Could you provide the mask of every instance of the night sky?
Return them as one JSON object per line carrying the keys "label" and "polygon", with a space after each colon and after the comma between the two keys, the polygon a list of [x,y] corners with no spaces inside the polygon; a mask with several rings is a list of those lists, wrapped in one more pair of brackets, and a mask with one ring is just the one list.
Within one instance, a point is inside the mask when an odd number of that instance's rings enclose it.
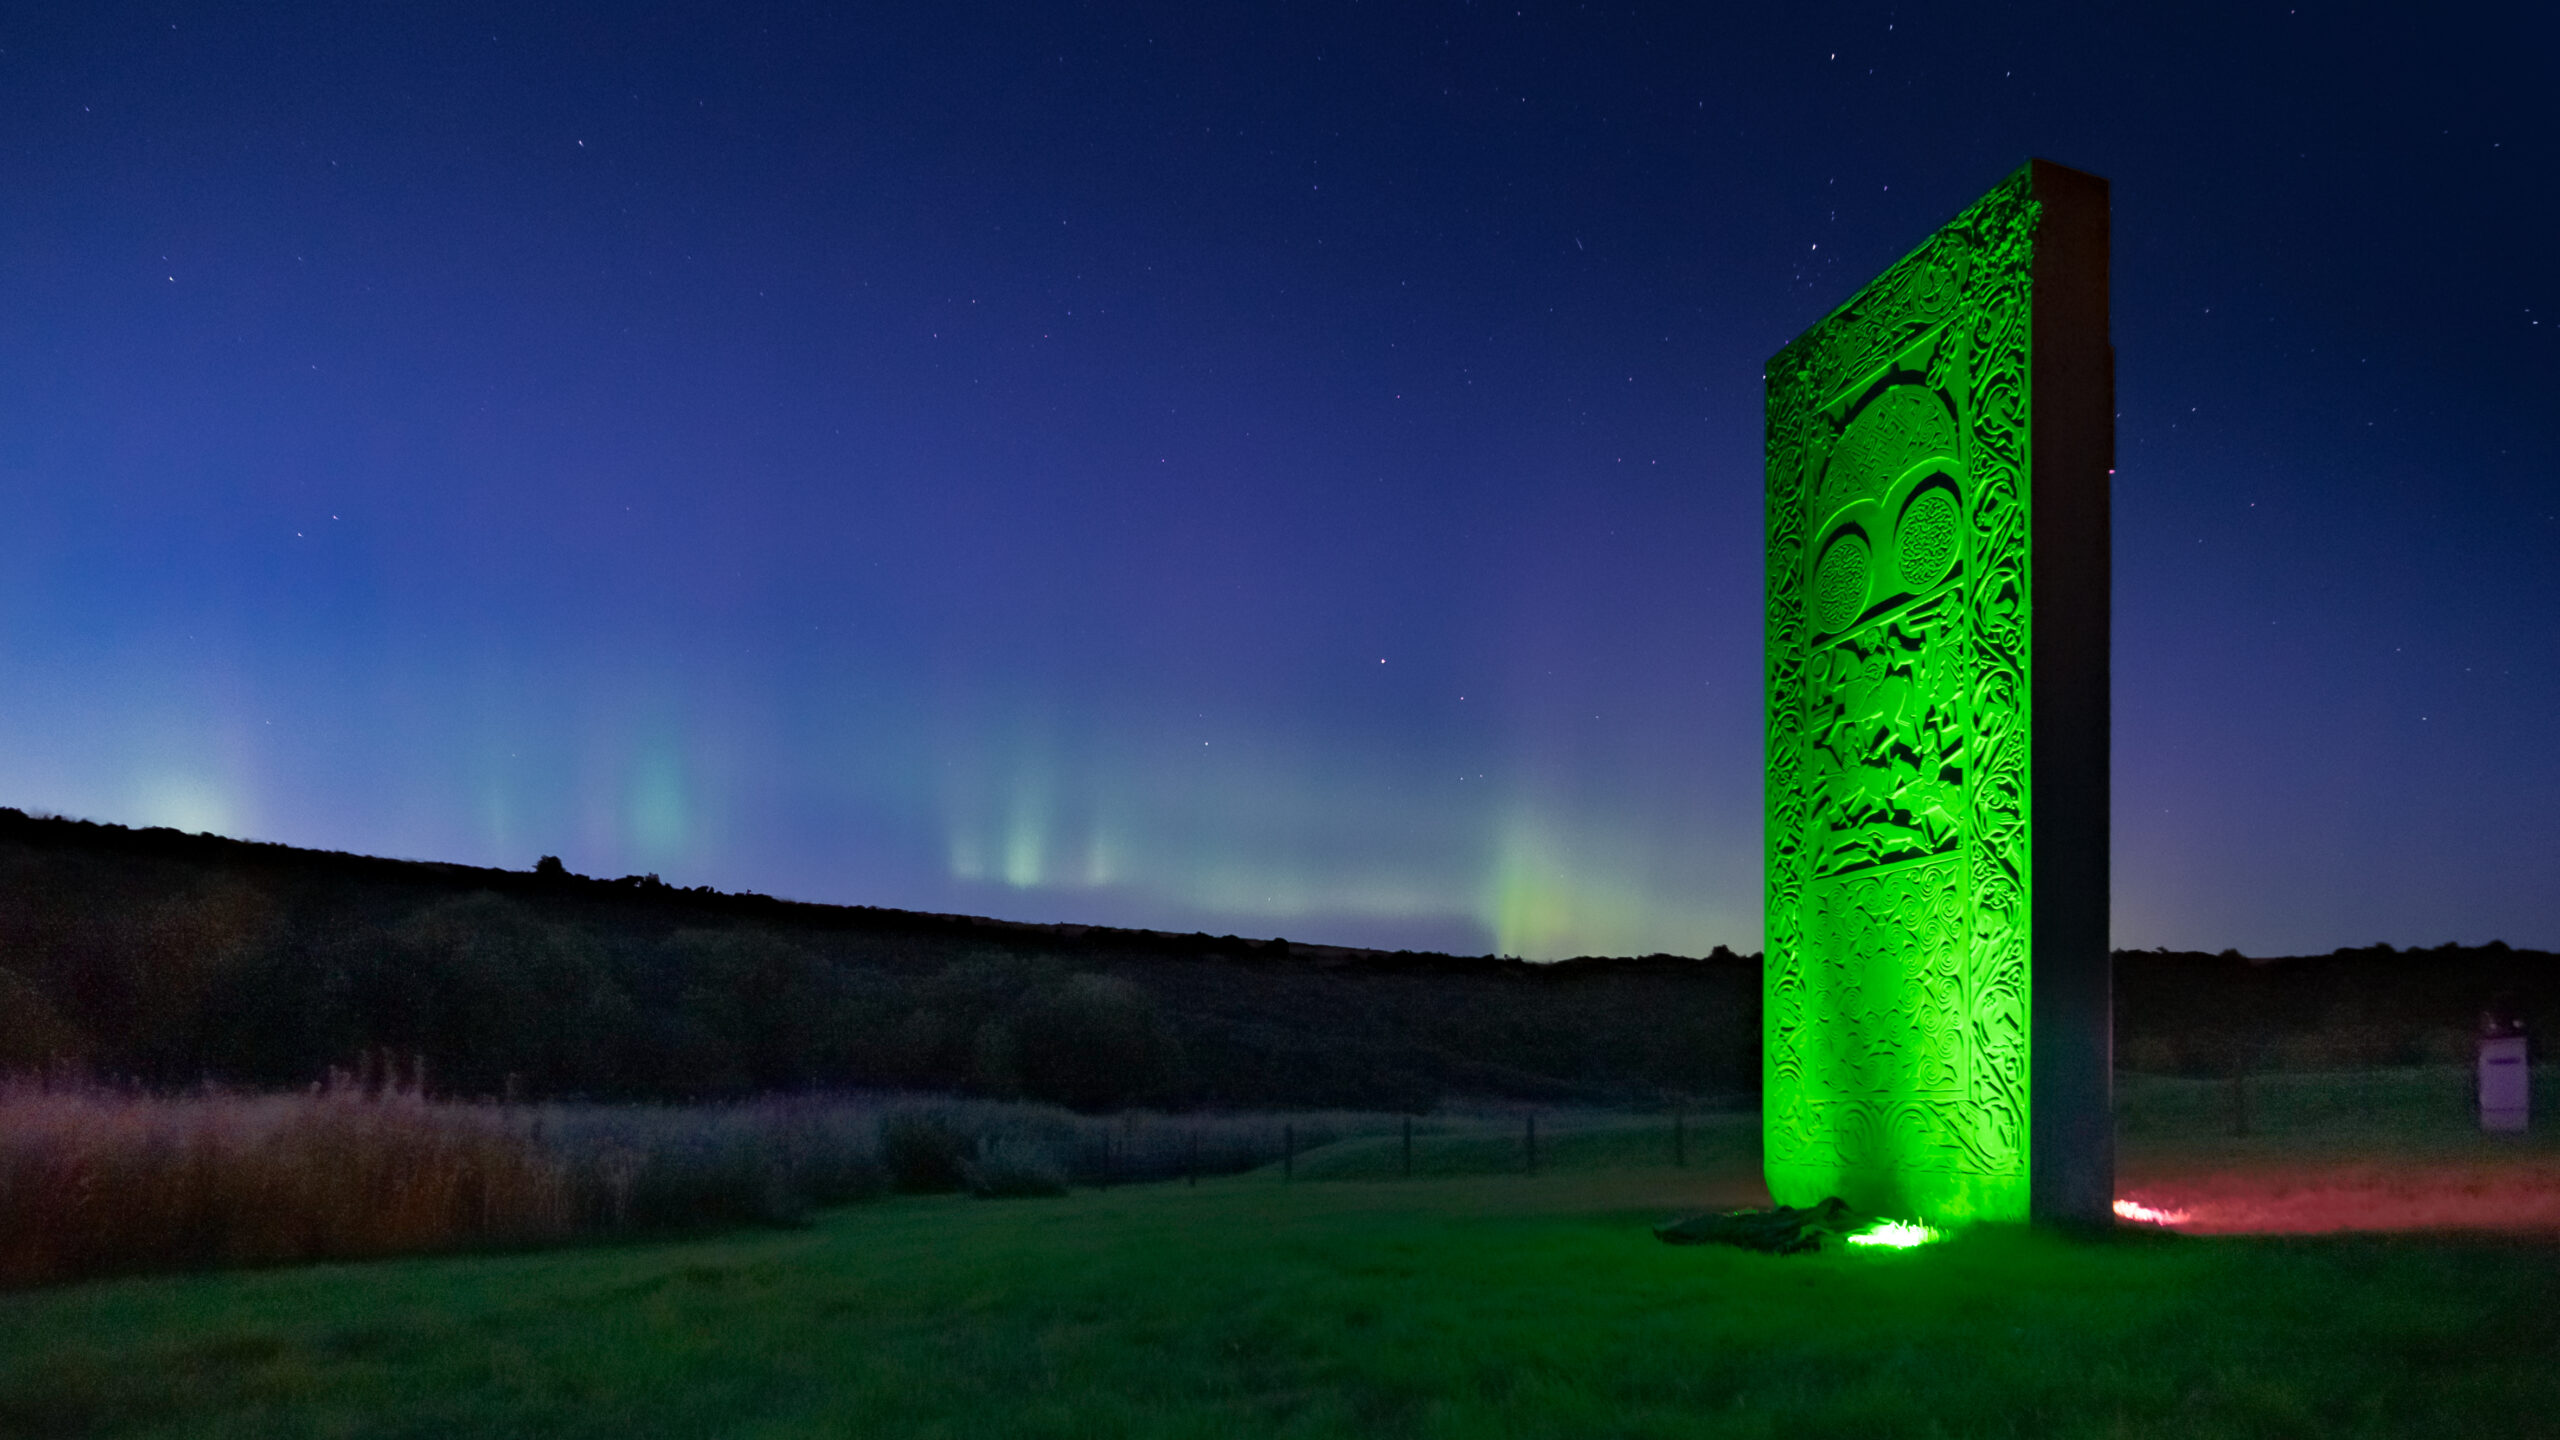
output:
{"label": "night sky", "polygon": [[0,805],[377,854],[626,875],[826,901],[1539,957],[1760,946],[1762,362],[2032,154],[2112,180],[2117,393],[2115,941],[2282,954],[2378,941],[2560,944],[2560,226],[2550,11],[2537,4],[1916,7],[1189,3],[1172,5],[8,5],[0,39]]}

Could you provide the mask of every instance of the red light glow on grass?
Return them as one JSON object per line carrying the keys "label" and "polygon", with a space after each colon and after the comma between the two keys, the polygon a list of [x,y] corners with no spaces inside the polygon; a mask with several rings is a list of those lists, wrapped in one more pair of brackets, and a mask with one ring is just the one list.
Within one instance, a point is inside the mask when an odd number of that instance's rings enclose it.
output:
{"label": "red light glow on grass", "polygon": [[2382,1158],[2304,1157],[2241,1164],[2140,1166],[2113,1209],[2121,1221],[2172,1228],[2188,1234],[2308,1234],[2356,1232],[2471,1230],[2560,1234],[2560,1156],[2526,1153],[2492,1158],[2452,1157],[2434,1161],[2408,1156]]}

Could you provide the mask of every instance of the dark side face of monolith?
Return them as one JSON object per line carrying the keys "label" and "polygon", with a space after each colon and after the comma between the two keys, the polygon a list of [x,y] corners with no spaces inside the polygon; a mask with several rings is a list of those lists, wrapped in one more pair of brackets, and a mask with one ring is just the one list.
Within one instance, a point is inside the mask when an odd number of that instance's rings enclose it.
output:
{"label": "dark side face of monolith", "polygon": [[1767,929],[1764,1122],[1767,1183],[1779,1204],[1806,1206],[1834,1194],[1869,1212],[1940,1219],[2105,1221],[2113,1201],[2108,914],[2109,483],[2114,449],[2105,181],[2034,160],[1771,360],[1767,376]]}

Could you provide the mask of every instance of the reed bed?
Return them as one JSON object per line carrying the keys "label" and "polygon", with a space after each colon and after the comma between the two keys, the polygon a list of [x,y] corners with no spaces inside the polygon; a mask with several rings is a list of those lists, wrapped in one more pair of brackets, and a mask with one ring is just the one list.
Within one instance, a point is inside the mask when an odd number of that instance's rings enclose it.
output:
{"label": "reed bed", "polygon": [[91,1087],[64,1089],[17,1086],[0,1093],[0,1284],[20,1285],[124,1271],[356,1258],[475,1245],[536,1242],[566,1236],[576,1227],[569,1169],[497,1109],[433,1105],[409,1094],[201,1095],[166,1099]]}
{"label": "reed bed", "polygon": [[1064,1194],[1068,1188],[1239,1172],[1354,1135],[1385,1133],[1400,1117],[1358,1113],[1087,1116],[1049,1106],[891,1094],[790,1095],[725,1106],[455,1103],[431,1099],[412,1082],[342,1074],[306,1093],[156,1095],[88,1083],[0,1082],[0,1288],[121,1273],[342,1260],[746,1225],[797,1225],[813,1210],[894,1192],[968,1191],[991,1197]]}

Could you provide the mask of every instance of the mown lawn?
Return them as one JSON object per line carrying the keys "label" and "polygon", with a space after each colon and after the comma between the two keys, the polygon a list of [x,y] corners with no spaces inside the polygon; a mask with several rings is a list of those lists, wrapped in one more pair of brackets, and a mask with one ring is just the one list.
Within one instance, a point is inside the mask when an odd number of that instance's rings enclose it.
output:
{"label": "mown lawn", "polygon": [[1402,1163],[1390,1139],[1348,1156],[1304,1155],[1297,1173],[1092,1191],[1049,1200],[894,1199],[827,1213],[811,1228],[682,1243],[108,1282],[0,1296],[0,1435],[737,1436],[2327,1436],[2551,1433],[2560,1416],[2560,1245],[2548,1240],[2421,1236],[2250,1239],[2128,1234],[2100,1241],[1983,1228],[1919,1251],[1784,1258],[1657,1244],[1646,1227],[1670,1215],[1757,1200],[1750,1169],[1703,1141],[1700,1169],[1638,1164],[1560,1143],[1543,1174],[1320,1180]]}

